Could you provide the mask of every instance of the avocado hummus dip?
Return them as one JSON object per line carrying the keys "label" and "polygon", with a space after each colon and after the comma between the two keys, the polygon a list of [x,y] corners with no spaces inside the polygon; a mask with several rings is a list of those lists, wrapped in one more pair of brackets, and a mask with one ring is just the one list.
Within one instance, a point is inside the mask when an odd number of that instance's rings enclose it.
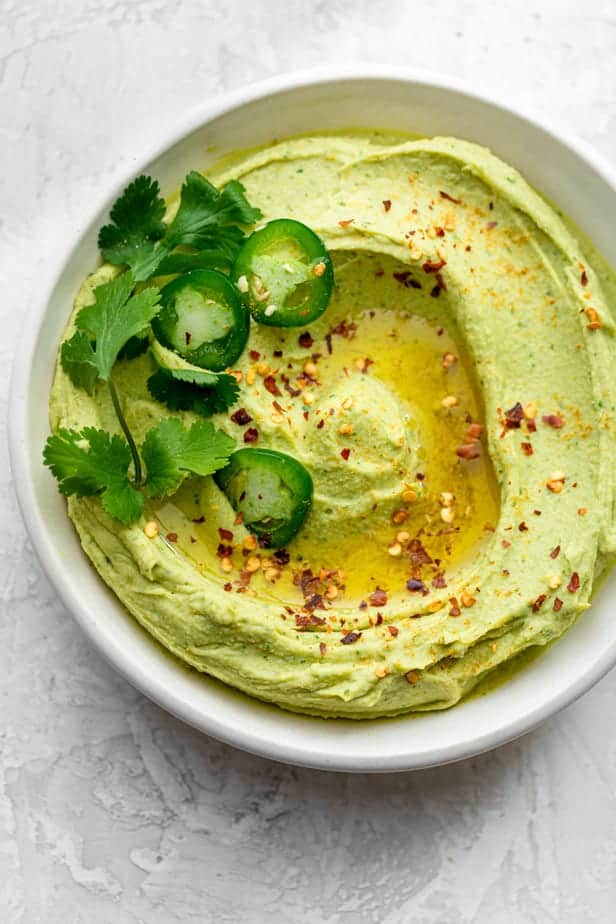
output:
{"label": "avocado hummus dip", "polygon": [[226,158],[203,175],[190,173],[181,192],[163,201],[154,182],[142,176],[127,189],[99,238],[104,263],[82,283],[61,349],[50,399],[51,430],[44,458],[58,479],[84,550],[101,577],[145,630],[182,661],[240,690],[289,710],[326,717],[369,718],[451,707],[493,671],[535,646],[545,646],[563,633],[589,605],[593,590],[616,557],[616,361],[614,276],[592,246],[511,167],[480,146],[455,138],[407,139],[368,131],[296,138]]}

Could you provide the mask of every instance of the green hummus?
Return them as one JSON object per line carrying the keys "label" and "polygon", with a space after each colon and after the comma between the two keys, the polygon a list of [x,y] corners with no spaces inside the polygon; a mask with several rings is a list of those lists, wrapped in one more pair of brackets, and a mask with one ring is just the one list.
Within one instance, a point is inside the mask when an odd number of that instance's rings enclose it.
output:
{"label": "green hummus", "polygon": [[[616,399],[613,277],[597,253],[515,170],[481,147],[451,137],[406,141],[359,133],[297,138],[229,158],[207,174],[216,185],[237,177],[266,220],[290,216],[320,234],[334,260],[335,291],[327,312],[306,330],[252,325],[247,348],[234,369],[240,381],[240,402],[213,421],[243,446],[246,429],[231,418],[238,408],[245,408],[260,445],[297,457],[312,472],[316,496],[307,523],[283,556],[259,552],[212,479],[191,479],[168,503],[150,507],[144,520],[127,528],[107,517],[97,499],[69,499],[69,512],[93,566],[141,625],[181,660],[247,693],[295,711],[330,717],[366,718],[451,707],[486,675],[525,650],[554,641],[588,607],[593,589],[616,556]],[[51,428],[93,425],[118,430],[107,390],[99,388],[93,398],[75,388],[58,365],[51,397]],[[136,437],[170,412],[151,398],[144,384],[154,365],[150,354],[118,363],[113,378]],[[92,301],[92,289],[117,271],[104,265],[83,283],[75,308]],[[161,526],[153,539],[143,529],[148,520]]]}

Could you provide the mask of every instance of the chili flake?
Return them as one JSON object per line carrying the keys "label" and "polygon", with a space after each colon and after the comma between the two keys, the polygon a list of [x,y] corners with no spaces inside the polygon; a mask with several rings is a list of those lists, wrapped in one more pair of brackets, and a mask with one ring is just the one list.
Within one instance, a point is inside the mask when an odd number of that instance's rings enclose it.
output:
{"label": "chili flake", "polygon": [[567,586],[567,590],[571,593],[574,593],[578,591],[580,587],[580,578],[578,572],[573,572],[571,576],[570,580]]}
{"label": "chili flake", "polygon": [[535,600],[532,605],[532,612],[537,613],[545,601],[547,594],[540,594]]}
{"label": "chili flake", "polygon": [[473,460],[479,458],[480,452],[477,443],[472,443],[470,444],[466,444],[461,446],[456,449],[456,455],[460,458],[467,461]]}
{"label": "chili flake", "polygon": [[391,208],[391,204],[392,206],[391,200],[387,199],[386,200],[382,200],[382,202],[385,212],[388,212]]}
{"label": "chili flake", "polygon": [[258,441],[259,435],[258,431],[255,427],[251,427],[244,432],[243,439],[245,443],[255,443]]}
{"label": "chili flake", "polygon": [[240,408],[231,415],[230,418],[233,422],[240,426],[244,426],[251,422],[253,418],[244,407]]}
{"label": "chili flake", "polygon": [[519,428],[524,417],[524,413],[523,408],[520,402],[516,402],[515,406],[504,412],[504,426],[508,429],[512,429]]}
{"label": "chili flake", "polygon": [[426,261],[422,264],[422,268],[425,273],[430,274],[434,274],[439,272],[443,267],[447,265],[447,260],[441,259],[437,261]]}
{"label": "chili flake", "polygon": [[340,455],[345,461],[349,459],[351,451],[351,449],[349,448],[344,448],[340,451]]}
{"label": "chili flake", "polygon": [[559,612],[562,608],[563,604],[563,602],[560,598],[556,597],[553,604],[553,609],[555,612]]}
{"label": "chili flake", "polygon": [[346,645],[354,643],[360,639],[363,633],[354,631],[350,631],[344,636],[340,639],[340,643]]}
{"label": "chili flake", "polygon": [[371,606],[385,606],[389,600],[385,591],[377,587],[377,588],[374,592],[370,594],[369,598],[369,602]]}
{"label": "chili flake", "polygon": [[414,578],[409,578],[406,583],[407,590],[411,592],[424,592],[428,590],[425,584],[422,580]]}
{"label": "chili flake", "polygon": [[559,555],[561,550],[561,546],[557,545],[550,553],[550,557],[555,560]]}
{"label": "chili flake", "polygon": [[564,418],[560,415],[552,414],[547,415],[543,415],[542,418],[543,423],[553,428],[558,429],[562,428],[564,424]]}
{"label": "chili flake", "polygon": [[531,442],[521,442],[521,447],[523,451],[526,456],[533,456],[533,448]]}

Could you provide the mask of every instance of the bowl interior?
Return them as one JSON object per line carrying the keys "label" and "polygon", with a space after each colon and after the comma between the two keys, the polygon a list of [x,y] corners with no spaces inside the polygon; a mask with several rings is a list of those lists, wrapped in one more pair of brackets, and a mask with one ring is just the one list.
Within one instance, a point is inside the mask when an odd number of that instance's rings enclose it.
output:
{"label": "bowl interior", "polygon": [[[199,728],[230,743],[262,755],[316,767],[352,770],[398,770],[430,765],[467,756],[516,737],[587,689],[616,661],[615,575],[604,584],[593,606],[557,644],[499,688],[445,712],[418,717],[360,722],[314,719],[290,714],[232,691],[217,682],[184,668],[143,632],[100,581],[83,554],[53,480],[41,463],[41,451],[48,432],[47,403],[57,345],[79,283],[97,262],[96,233],[122,183],[110,193],[70,253],[53,289],[36,307],[26,344],[14,373],[11,426],[12,457],[20,501],[35,548],[44,567],[68,608],[103,652],[124,675],[159,704]],[[136,164],[133,172],[152,171],[166,194],[178,186],[188,169],[203,168],[224,153],[298,132],[347,127],[379,127],[431,135],[455,135],[485,144],[520,170],[532,184],[557,203],[587,233],[612,264],[616,264],[616,239],[609,219],[616,211],[616,192],[607,170],[541,127],[493,103],[433,80],[373,76],[360,78],[288,78],[233,95],[231,103],[213,113],[199,112],[154,160]]]}

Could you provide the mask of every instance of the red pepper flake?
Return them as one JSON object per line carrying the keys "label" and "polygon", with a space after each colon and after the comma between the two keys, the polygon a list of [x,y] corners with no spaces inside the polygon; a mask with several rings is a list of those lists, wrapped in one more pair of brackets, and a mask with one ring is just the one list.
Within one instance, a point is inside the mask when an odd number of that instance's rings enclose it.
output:
{"label": "red pepper flake", "polygon": [[425,584],[422,580],[414,578],[407,579],[406,586],[408,591],[413,593],[418,592],[424,592],[428,589]]}
{"label": "red pepper flake", "polygon": [[467,437],[470,441],[474,441],[478,440],[484,431],[484,427],[480,423],[471,422],[467,429]]}
{"label": "red pepper flake", "polygon": [[439,286],[443,291],[447,291],[447,286],[442,275],[442,273],[438,272],[436,274],[436,279]]}
{"label": "red pepper flake", "polygon": [[401,271],[392,273],[393,278],[402,285],[407,288],[420,289],[422,288],[421,283],[414,279],[410,271]]}
{"label": "red pepper flake", "polygon": [[382,613],[378,612],[376,617],[375,624],[378,628],[383,622],[383,618]]}
{"label": "red pepper flake", "polygon": [[191,340],[191,333],[187,331],[185,331],[185,341],[186,345],[189,345]]}
{"label": "red pepper flake", "polygon": [[456,455],[460,458],[467,461],[473,460],[479,458],[480,452],[477,443],[472,443],[470,444],[466,444],[461,446],[456,449]]}
{"label": "red pepper flake", "polygon": [[259,438],[259,434],[257,428],[251,427],[244,432],[243,439],[245,443],[256,443]]}
{"label": "red pepper flake", "polygon": [[230,557],[233,553],[233,547],[229,545],[225,545],[224,543],[219,543],[216,550],[217,557],[221,558]]}
{"label": "red pepper flake", "polygon": [[250,359],[255,362],[259,360],[261,353],[253,349],[252,348],[249,352]]}
{"label": "red pepper flake", "polygon": [[507,429],[515,429],[519,428],[524,417],[522,403],[518,402],[511,408],[504,412],[504,424]]}
{"label": "red pepper flake", "polygon": [[425,564],[432,564],[433,560],[423,545],[419,538],[415,538],[410,541],[408,549],[410,561],[413,568],[419,568]]}
{"label": "red pepper flake", "polygon": [[386,200],[382,200],[382,202],[385,212],[388,212],[391,208],[392,203],[391,200],[387,199]]}
{"label": "red pepper flake", "polygon": [[438,273],[446,264],[447,260],[441,259],[437,261],[427,261],[422,264],[422,268],[425,273],[430,274]]}
{"label": "red pepper flake", "polygon": [[227,592],[231,592],[232,590],[232,584],[229,582],[228,582],[223,585],[223,590]]}
{"label": "red pepper flake", "polygon": [[564,424],[564,419],[561,415],[552,414],[548,415],[543,415],[542,418],[543,423],[553,428],[558,429],[562,428]]}
{"label": "red pepper flake", "polygon": [[532,612],[537,613],[545,601],[547,596],[546,594],[540,594],[535,600],[532,605]]}
{"label": "red pepper flake", "polygon": [[571,593],[574,593],[578,591],[580,587],[580,578],[578,572],[573,572],[571,576],[570,580],[567,586],[567,590]]}
{"label": "red pepper flake", "polygon": [[362,634],[361,632],[349,631],[345,636],[340,639],[340,643],[346,645],[351,644],[357,642],[361,638]]}
{"label": "red pepper flake", "polygon": [[524,521],[523,521],[519,524],[518,528],[520,532],[524,532],[528,531],[528,527]]}
{"label": "red pepper flake", "polygon": [[434,298],[440,297],[441,287],[437,284],[433,286],[433,287],[430,291],[430,296]]}
{"label": "red pepper flake", "polygon": [[351,448],[344,448],[340,451],[340,455],[345,461],[348,460],[351,452]]}
{"label": "red pepper flake", "polygon": [[251,422],[253,418],[244,407],[240,408],[231,415],[230,418],[233,422],[240,426],[244,426]]}
{"label": "red pepper flake", "polygon": [[511,546],[511,542],[505,539],[504,538],[501,542],[502,547],[506,549],[510,547]]}
{"label": "red pepper flake", "polygon": [[354,221],[354,219],[348,219],[346,220],[342,220],[338,222],[339,226],[343,228],[346,228],[351,225]]}
{"label": "red pepper flake", "polygon": [[583,269],[581,273],[580,279],[581,285],[585,287],[588,283],[588,277],[586,271]]}
{"label": "red pepper flake", "polygon": [[243,522],[244,517],[243,512],[239,511],[236,516],[234,520],[234,525],[241,525]]}
{"label": "red pepper flake", "polygon": [[278,401],[274,400],[273,402],[272,400],[272,405],[277,412],[284,415],[286,412],[283,407],[282,407]]}
{"label": "red pepper flake", "polygon": [[441,198],[442,198],[455,204],[460,204],[461,200],[454,197],[449,194],[445,191],[441,190],[439,193]]}
{"label": "red pepper flake", "polygon": [[530,419],[526,421],[526,423],[527,429],[529,433],[535,433],[537,429],[536,422],[534,419]]}
{"label": "red pepper flake", "polygon": [[177,543],[178,539],[178,534],[174,532],[170,532],[166,534],[166,539],[171,543]]}
{"label": "red pepper flake", "polygon": [[191,521],[196,524],[201,524],[205,522],[205,517],[206,516],[202,515],[200,517],[191,519],[193,520]]}
{"label": "red pepper flake", "polygon": [[439,589],[447,587],[447,582],[443,573],[438,573],[432,581],[432,587]]}
{"label": "red pepper flake", "polygon": [[298,342],[300,347],[310,349],[313,345],[314,341],[309,331],[304,331],[299,335]]}
{"label": "red pepper flake", "polygon": [[388,628],[389,634],[393,637],[397,637],[399,633],[399,629],[396,627],[392,625],[388,626]]}
{"label": "red pepper flake", "polygon": [[264,386],[269,393],[276,396],[280,396],[282,394],[279,388],[273,375],[267,375],[263,381]]}
{"label": "red pepper flake", "polygon": [[189,538],[191,544],[195,544],[197,542],[196,538],[191,535]]}
{"label": "red pepper flake", "polygon": [[387,595],[385,591],[377,587],[375,591],[369,596],[369,602],[371,606],[386,606],[388,599]]}
{"label": "red pepper flake", "polygon": [[493,228],[497,226],[498,222],[496,221],[489,221],[486,226],[488,230],[492,230]]}
{"label": "red pepper flake", "polygon": [[218,532],[221,540],[228,542],[231,542],[233,539],[233,532],[228,529],[219,527]]}
{"label": "red pepper flake", "polygon": [[327,647],[326,643],[322,642],[319,643],[319,648],[321,656],[325,656],[327,651]]}
{"label": "red pepper flake", "polygon": [[321,429],[324,425],[324,421],[325,422],[323,418],[321,418],[317,424],[317,429]]}
{"label": "red pepper flake", "polygon": [[279,548],[274,552],[272,557],[278,566],[286,566],[290,561],[290,555],[287,549],[283,548]]}
{"label": "red pepper flake", "polygon": [[437,236],[438,237],[444,237],[445,235],[445,231],[443,227],[437,226],[434,229]]}
{"label": "red pepper flake", "polygon": [[550,557],[554,560],[559,556],[561,550],[561,546],[557,545],[550,553]]}
{"label": "red pepper flake", "polygon": [[281,379],[283,383],[284,387],[288,394],[292,397],[298,397],[301,393],[301,389],[292,387],[290,384],[289,378],[285,375],[281,373]]}
{"label": "red pepper flake", "polygon": [[553,609],[555,612],[559,612],[561,610],[563,606],[563,602],[561,598],[555,597],[553,605]]}
{"label": "red pepper flake", "polygon": [[449,616],[454,617],[459,617],[461,614],[461,610],[458,604],[457,597],[452,597],[449,602],[452,604],[451,608],[449,612]]}
{"label": "red pepper flake", "polygon": [[521,447],[523,451],[526,456],[533,456],[533,448],[531,442],[521,442]]}
{"label": "red pepper flake", "polygon": [[325,624],[325,618],[317,616],[313,613],[308,613],[306,614],[296,614],[295,619],[296,627],[301,628],[315,627]]}

